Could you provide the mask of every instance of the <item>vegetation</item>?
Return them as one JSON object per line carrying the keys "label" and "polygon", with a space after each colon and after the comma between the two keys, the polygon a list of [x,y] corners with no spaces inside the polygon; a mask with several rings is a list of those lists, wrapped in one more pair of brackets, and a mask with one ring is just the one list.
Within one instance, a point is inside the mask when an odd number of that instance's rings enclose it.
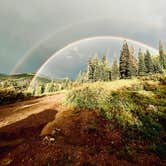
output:
{"label": "vegetation", "polygon": [[145,80],[145,78],[140,79],[126,80],[121,80],[113,81],[108,83],[104,82],[88,83],[80,87],[69,92],[66,98],[66,103],[78,110],[85,110],[94,111],[98,112],[109,121],[114,126],[118,125],[124,133],[124,139],[127,144],[135,140],[146,140],[149,146],[149,150],[161,155],[162,157],[166,155],[165,147],[165,143],[164,139],[166,135],[165,125],[166,121],[166,84],[164,83],[166,78],[164,75],[160,75],[159,81],[153,81]]}
{"label": "vegetation", "polygon": [[81,83],[87,82],[106,81],[110,81],[119,79],[130,79],[133,77],[149,75],[156,73],[163,73],[164,69],[164,65],[166,64],[166,54],[163,49],[161,41],[160,44],[159,42],[160,48],[159,55],[151,55],[148,49],[144,54],[141,49],[139,49],[138,56],[138,58],[136,58],[134,49],[132,46],[128,46],[127,42],[125,40],[124,42],[121,51],[119,61],[115,58],[114,57],[113,62],[111,66],[106,57],[104,54],[101,60],[100,61],[97,55],[96,55],[91,59],[90,59],[88,63],[87,68],[84,72],[80,72],[77,81]]}
{"label": "vegetation", "polygon": [[145,75],[145,67],[144,56],[141,49],[139,49],[138,56],[138,75],[141,76]]}
{"label": "vegetation", "polygon": [[[34,94],[29,91],[29,88],[28,90],[31,81],[35,75],[33,74],[25,74],[9,75],[1,74],[0,77],[0,104],[7,104],[22,100],[28,99],[34,95]],[[50,82],[47,78],[41,77],[39,78],[38,79],[38,84],[44,84]],[[35,88],[38,89],[38,87]]]}

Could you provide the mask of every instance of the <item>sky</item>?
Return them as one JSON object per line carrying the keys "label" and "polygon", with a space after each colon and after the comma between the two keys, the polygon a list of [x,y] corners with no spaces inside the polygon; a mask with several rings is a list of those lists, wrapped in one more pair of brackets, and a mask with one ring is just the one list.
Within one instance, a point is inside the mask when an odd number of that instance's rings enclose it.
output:
{"label": "sky", "polygon": [[158,47],[158,41],[161,39],[166,46],[166,14],[165,10],[166,2],[165,0],[27,0],[0,0],[0,73],[10,73],[25,55],[30,55],[19,69],[17,72],[35,72],[52,54],[70,43],[84,38],[104,35],[123,36],[142,42],[156,48]]}
{"label": "sky", "polygon": [[[99,37],[92,37],[77,41],[68,45],[57,52],[54,53],[42,66],[38,71],[35,78],[43,76],[46,76],[47,78],[56,79],[61,79],[68,78],[73,79],[77,78],[77,77],[79,73],[87,70],[87,68],[88,60],[97,56],[101,61],[102,56],[105,55],[110,66],[112,63],[114,58],[115,58],[119,59],[119,55],[114,51],[116,50],[120,51],[119,48],[121,48],[124,38],[115,37],[107,36],[101,36]],[[142,52],[146,52],[147,46],[129,39],[127,37],[129,49],[131,46],[135,49],[135,53],[138,53],[140,47],[142,51]],[[151,54],[154,55],[158,54],[158,50],[155,49],[150,47],[151,48],[148,48]]]}

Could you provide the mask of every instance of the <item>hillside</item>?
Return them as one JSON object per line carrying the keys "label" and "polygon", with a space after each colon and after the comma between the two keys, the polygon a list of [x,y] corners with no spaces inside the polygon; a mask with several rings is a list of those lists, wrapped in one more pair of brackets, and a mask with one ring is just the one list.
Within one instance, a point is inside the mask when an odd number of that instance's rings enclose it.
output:
{"label": "hillside", "polygon": [[[35,75],[35,74],[24,73],[22,74],[8,75],[4,74],[0,74],[0,105],[3,104],[8,104],[13,103],[17,101],[23,101],[23,100],[32,98],[33,94],[28,90],[31,82]],[[41,84],[45,84],[50,82],[52,81],[48,78],[44,77],[38,77],[36,81],[36,83],[40,85]]]}
{"label": "hillside", "polygon": [[[17,104],[1,107],[1,111],[5,113],[5,109],[10,113],[8,109],[14,107],[16,112],[25,111],[26,106],[28,110],[34,110],[33,115],[29,114],[26,118],[22,119],[0,128],[0,133],[6,141],[1,146],[1,165],[56,165],[60,166],[75,165],[84,165],[88,166],[101,165],[144,165],[148,166],[157,165],[165,166],[166,144],[165,140],[166,134],[165,126],[166,122],[166,77],[162,77],[155,79],[153,75],[153,80],[149,77],[142,77],[141,79],[125,80],[120,80],[109,82],[104,82],[86,83],[76,87],[66,92],[65,97],[62,98],[61,103],[56,104],[56,96],[50,96],[53,100],[48,100],[49,104],[47,108],[43,107],[47,102],[45,97],[41,98],[42,103],[38,102],[40,98],[21,108],[19,103]],[[41,112],[35,112],[36,105],[41,106]]]}
{"label": "hillside", "polygon": [[[19,81],[19,79],[24,80],[32,80],[35,75],[36,74],[30,73],[22,73],[20,74],[16,74],[10,75],[4,74],[0,74],[0,81]],[[39,80],[44,82],[48,82],[51,80],[49,78],[42,76],[37,78],[39,79]]]}

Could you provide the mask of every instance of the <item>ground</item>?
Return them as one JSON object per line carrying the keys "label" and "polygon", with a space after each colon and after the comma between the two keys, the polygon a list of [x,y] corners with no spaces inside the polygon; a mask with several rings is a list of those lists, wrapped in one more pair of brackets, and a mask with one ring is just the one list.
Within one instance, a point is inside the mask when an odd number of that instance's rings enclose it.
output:
{"label": "ground", "polygon": [[[116,166],[122,165],[125,166],[140,166],[166,165],[166,162],[157,155],[147,150],[147,141],[136,141],[126,145],[124,134],[119,126],[108,120],[97,111],[91,111],[87,109],[83,109],[79,110],[75,108],[65,106],[60,103],[65,98],[65,94],[54,94],[56,95],[42,97],[29,100],[8,105],[0,106],[0,165],[23,166],[56,166],[54,165],[63,166],[67,166],[71,165],[78,166],[105,166],[109,165]],[[141,95],[145,91],[140,91]],[[151,92],[145,94],[147,95]]]}

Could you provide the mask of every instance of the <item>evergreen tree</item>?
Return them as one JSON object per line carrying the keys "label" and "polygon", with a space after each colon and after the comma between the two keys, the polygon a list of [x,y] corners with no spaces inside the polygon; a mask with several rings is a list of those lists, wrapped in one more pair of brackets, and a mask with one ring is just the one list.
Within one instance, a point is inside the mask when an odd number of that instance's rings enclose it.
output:
{"label": "evergreen tree", "polygon": [[93,81],[99,81],[100,79],[100,66],[99,61],[97,53],[92,60],[92,65],[93,63],[94,68]]}
{"label": "evergreen tree", "polygon": [[106,54],[103,54],[101,61],[104,66],[107,66],[108,64],[108,63],[107,59]]}
{"label": "evergreen tree", "polygon": [[144,59],[146,69],[146,73],[153,73],[154,70],[153,67],[151,56],[150,52],[147,50],[145,54]]}
{"label": "evergreen tree", "polygon": [[145,75],[145,67],[144,56],[141,49],[139,49],[138,56],[138,75],[142,76]]}
{"label": "evergreen tree", "polygon": [[119,64],[120,62],[119,66],[120,74],[121,79],[130,78],[131,78],[131,63],[130,54],[127,42],[125,41],[124,41],[121,52],[120,59]]}
{"label": "evergreen tree", "polygon": [[[112,72],[110,67],[109,66],[107,73],[108,71],[108,81],[111,81],[112,79]],[[118,71],[119,71],[119,70],[118,69]],[[119,73],[118,72],[118,74],[119,74]]]}
{"label": "evergreen tree", "polygon": [[110,69],[109,64],[107,60],[106,54],[103,54],[101,61],[100,70],[100,80],[105,81],[109,81],[110,79]]}
{"label": "evergreen tree", "polygon": [[[88,65],[88,69],[86,73],[87,73],[85,77],[86,77],[86,80],[91,81],[95,81],[93,82],[100,81],[107,81],[111,80],[111,69],[107,60],[106,55],[103,55],[100,61],[97,54],[90,60],[89,59]],[[82,77],[81,75],[80,77],[80,73],[78,77],[77,79],[83,78]]]}
{"label": "evergreen tree", "polygon": [[119,75],[119,68],[117,60],[117,58],[114,58],[113,63],[111,69],[112,74],[111,72],[112,76],[112,80],[114,80],[118,79]]}
{"label": "evergreen tree", "polygon": [[81,83],[82,83],[82,71],[80,71],[77,77],[76,82]]}
{"label": "evergreen tree", "polygon": [[154,73],[163,73],[163,68],[160,62],[160,56],[154,56],[152,59],[154,71]]}
{"label": "evergreen tree", "polygon": [[159,44],[159,55],[160,59],[159,57],[161,67],[165,69],[166,69],[165,55],[162,42],[161,41],[160,39]]}
{"label": "evergreen tree", "polygon": [[82,72],[82,81],[83,83],[88,81],[88,75],[86,71],[84,72]]}
{"label": "evergreen tree", "polygon": [[80,84],[81,83],[87,82],[88,80],[88,76],[87,78],[88,74],[89,73],[80,71],[77,77],[76,82]]}
{"label": "evergreen tree", "polygon": [[42,93],[42,86],[40,85],[38,85],[35,89],[34,95],[36,96],[40,96]]}
{"label": "evergreen tree", "polygon": [[46,83],[45,89],[44,93],[49,93],[51,88],[51,84],[50,83]]}
{"label": "evergreen tree", "polygon": [[100,71],[101,67],[100,69],[100,64],[99,64],[95,66],[94,75],[94,81],[100,81],[101,79],[101,69]]}
{"label": "evergreen tree", "polygon": [[45,87],[43,83],[41,86],[41,94],[43,94],[45,90]]}
{"label": "evergreen tree", "polygon": [[104,69],[104,77],[102,77],[102,80],[105,81],[111,81],[112,77],[111,79],[111,68],[108,66],[107,65]]}
{"label": "evergreen tree", "polygon": [[133,46],[132,46],[130,47],[129,48],[130,56],[129,60],[131,64],[130,63],[131,71],[131,76],[136,76],[138,71],[138,62],[136,57],[135,56],[135,51]]}
{"label": "evergreen tree", "polygon": [[88,75],[88,79],[89,81],[93,81],[94,77],[94,66],[92,62],[92,60],[91,58],[88,62],[88,72],[87,70]]}

